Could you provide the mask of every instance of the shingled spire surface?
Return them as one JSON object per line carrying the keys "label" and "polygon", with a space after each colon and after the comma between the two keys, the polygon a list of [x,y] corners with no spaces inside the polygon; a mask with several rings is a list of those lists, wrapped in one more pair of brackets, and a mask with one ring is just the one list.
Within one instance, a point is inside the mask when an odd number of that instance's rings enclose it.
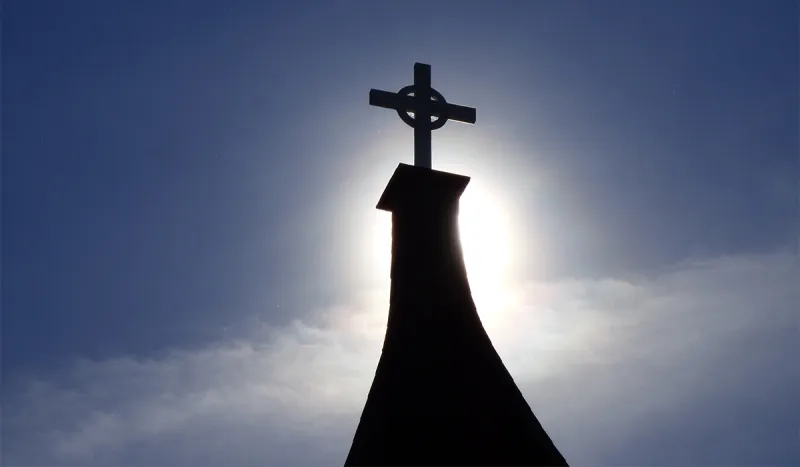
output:
{"label": "shingled spire surface", "polygon": [[482,325],[471,295],[458,232],[458,201],[469,181],[468,177],[400,163],[379,202],[378,209],[392,212],[392,252],[390,305],[385,341],[374,379],[345,466],[405,465],[566,466],[566,462],[540,424],[499,357]]}

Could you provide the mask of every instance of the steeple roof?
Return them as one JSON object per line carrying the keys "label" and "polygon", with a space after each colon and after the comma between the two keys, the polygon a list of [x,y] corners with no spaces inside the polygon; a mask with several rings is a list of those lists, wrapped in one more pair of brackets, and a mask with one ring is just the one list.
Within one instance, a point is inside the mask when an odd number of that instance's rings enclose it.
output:
{"label": "steeple roof", "polygon": [[458,201],[469,181],[469,177],[401,164],[395,172],[377,206],[392,213],[392,278],[388,321],[382,355],[345,465],[517,465],[566,466],[566,462],[540,424],[495,350],[481,322],[471,295],[458,234]]}

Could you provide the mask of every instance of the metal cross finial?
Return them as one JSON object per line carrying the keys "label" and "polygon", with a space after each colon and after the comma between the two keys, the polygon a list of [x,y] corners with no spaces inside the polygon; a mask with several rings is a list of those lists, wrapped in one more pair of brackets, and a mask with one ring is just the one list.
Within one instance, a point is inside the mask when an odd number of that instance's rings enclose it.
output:
{"label": "metal cross finial", "polygon": [[420,167],[431,168],[431,131],[442,127],[449,120],[457,121],[474,124],[476,120],[476,109],[447,103],[442,95],[431,87],[431,66],[426,64],[414,63],[414,84],[403,88],[396,93],[371,89],[369,96],[370,105],[396,110],[401,119],[414,129],[414,146],[415,150],[414,165]]}

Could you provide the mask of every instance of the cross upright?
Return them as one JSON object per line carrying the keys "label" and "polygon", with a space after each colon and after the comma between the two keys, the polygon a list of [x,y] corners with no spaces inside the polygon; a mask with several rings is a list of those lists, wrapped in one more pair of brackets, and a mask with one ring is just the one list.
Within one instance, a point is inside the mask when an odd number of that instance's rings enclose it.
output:
{"label": "cross upright", "polygon": [[396,110],[401,119],[414,129],[414,166],[431,169],[431,131],[441,128],[448,120],[452,120],[472,124],[476,122],[476,109],[447,103],[442,95],[431,87],[431,69],[430,65],[415,62],[414,69],[414,84],[403,88],[396,93],[371,89],[369,96],[370,105]]}

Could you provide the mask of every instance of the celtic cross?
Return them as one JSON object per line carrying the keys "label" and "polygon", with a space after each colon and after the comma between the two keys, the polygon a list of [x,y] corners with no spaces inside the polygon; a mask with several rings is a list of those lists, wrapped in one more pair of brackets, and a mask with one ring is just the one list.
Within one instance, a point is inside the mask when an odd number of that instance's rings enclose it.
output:
{"label": "celtic cross", "polygon": [[452,120],[467,123],[474,124],[476,120],[476,109],[447,103],[442,95],[431,87],[431,66],[426,64],[414,63],[414,84],[403,88],[396,93],[371,89],[369,95],[369,103],[374,106],[396,110],[401,119],[414,129],[414,165],[420,167],[431,168],[431,131],[443,127],[447,120]]}

